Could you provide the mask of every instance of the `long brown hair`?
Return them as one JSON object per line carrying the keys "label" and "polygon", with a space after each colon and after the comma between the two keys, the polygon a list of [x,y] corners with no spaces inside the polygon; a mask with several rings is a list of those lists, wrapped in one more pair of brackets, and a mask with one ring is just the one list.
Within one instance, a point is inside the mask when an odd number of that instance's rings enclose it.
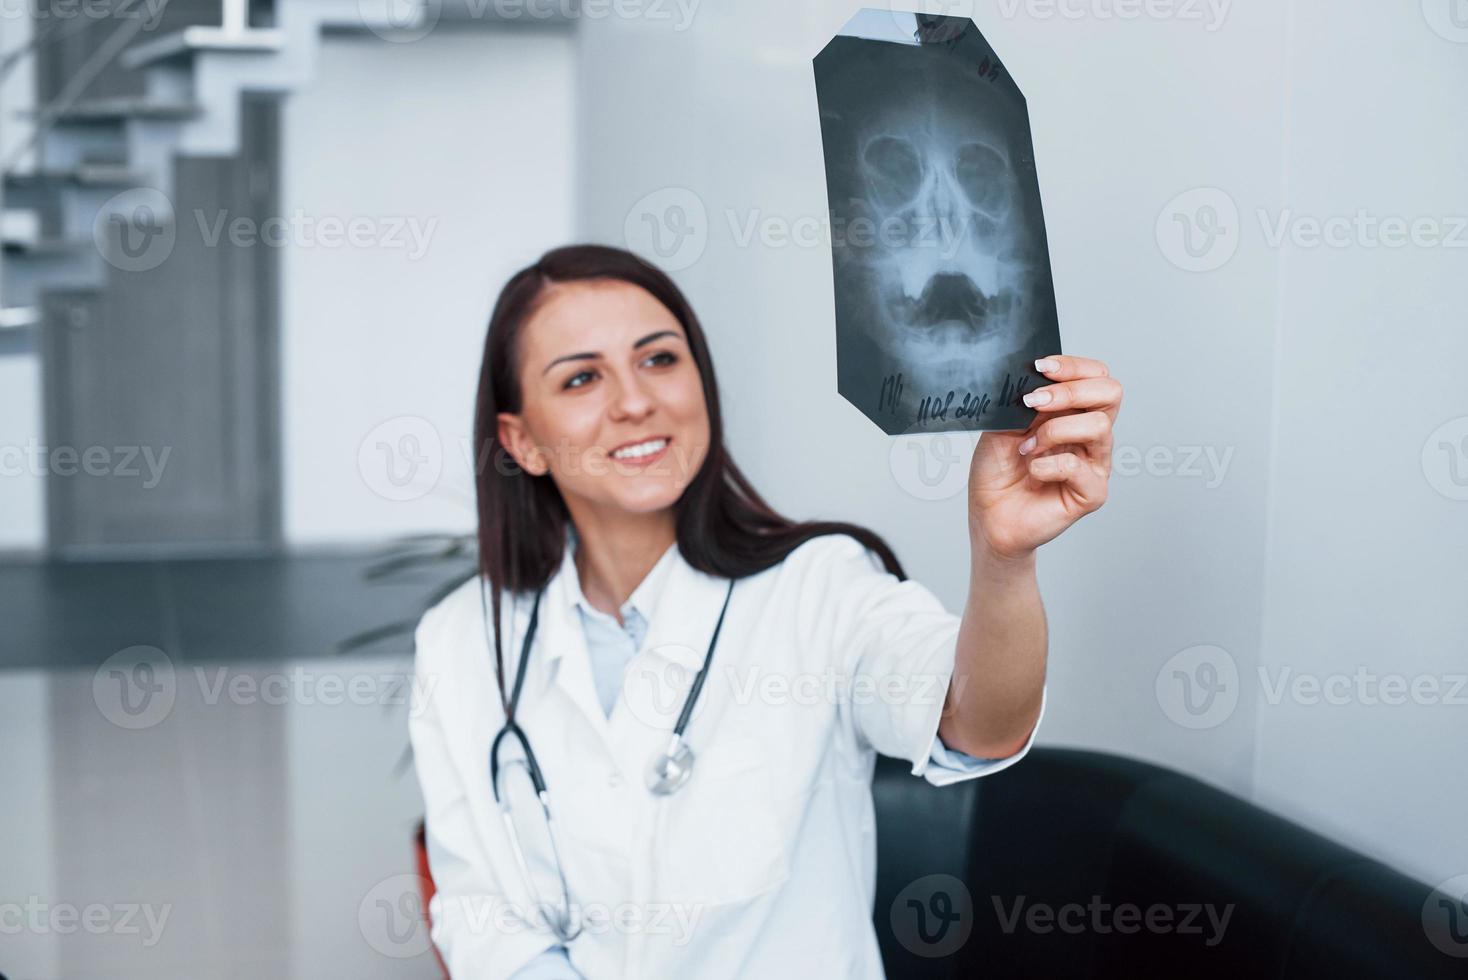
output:
{"label": "long brown hair", "polygon": [[521,469],[498,439],[497,414],[521,412],[518,360],[520,334],[552,284],[611,278],[639,286],[660,301],[680,321],[702,381],[710,427],[710,447],[701,468],[675,504],[677,545],[684,560],[695,569],[722,578],[739,579],[774,566],[805,541],[827,534],[848,534],[875,552],[892,575],[907,578],[892,549],[874,532],[853,524],[829,521],[795,522],[777,513],[764,501],[735,464],[725,447],[719,393],[704,333],[685,296],[665,273],[626,250],[584,243],[554,249],[511,277],[500,293],[489,322],[477,396],[474,433],[478,529],[478,564],[491,596],[496,673],[502,702],[509,714],[500,637],[500,591],[536,591],[547,583],[563,562],[569,512],[549,473],[537,477]]}

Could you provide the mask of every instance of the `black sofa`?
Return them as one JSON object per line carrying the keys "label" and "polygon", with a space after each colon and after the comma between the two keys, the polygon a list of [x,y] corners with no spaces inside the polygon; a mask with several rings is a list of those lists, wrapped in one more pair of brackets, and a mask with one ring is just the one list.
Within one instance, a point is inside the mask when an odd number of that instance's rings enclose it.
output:
{"label": "black sofa", "polygon": [[1429,941],[1422,915],[1432,889],[1341,845],[1190,777],[1149,764],[1097,752],[1036,748],[1020,763],[992,776],[939,788],[911,775],[908,763],[881,757],[874,780],[878,841],[878,879],[874,916],[887,973],[890,978],[1280,978],[1468,978],[1468,959],[1451,957]]}

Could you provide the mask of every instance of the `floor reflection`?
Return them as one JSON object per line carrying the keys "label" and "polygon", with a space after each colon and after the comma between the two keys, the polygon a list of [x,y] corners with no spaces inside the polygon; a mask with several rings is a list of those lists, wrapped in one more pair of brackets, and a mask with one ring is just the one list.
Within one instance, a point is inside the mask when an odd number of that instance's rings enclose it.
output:
{"label": "floor reflection", "polygon": [[407,656],[172,663],[162,651],[148,646],[97,669],[0,671],[0,740],[8,805],[0,811],[0,928],[0,972],[12,978],[267,976],[433,977],[439,974],[414,913],[412,834],[422,808],[412,767],[403,770],[411,661]]}

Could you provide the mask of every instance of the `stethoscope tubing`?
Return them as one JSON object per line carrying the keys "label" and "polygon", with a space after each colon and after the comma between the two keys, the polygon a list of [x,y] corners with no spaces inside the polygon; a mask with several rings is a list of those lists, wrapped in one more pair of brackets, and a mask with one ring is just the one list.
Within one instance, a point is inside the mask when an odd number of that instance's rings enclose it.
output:
{"label": "stethoscope tubing", "polygon": [[[492,741],[490,753],[490,772],[493,796],[501,814],[518,868],[535,902],[549,913],[551,908],[543,901],[531,875],[520,838],[512,817],[508,798],[501,795],[499,784],[501,769],[499,758],[500,749],[507,737],[519,742],[524,755],[523,764],[530,778],[545,820],[563,903],[549,926],[562,943],[568,943],[582,932],[582,923],[576,918],[573,929],[569,886],[565,875],[558,829],[552,815],[546,781],[528,739],[515,716],[527,670],[529,656],[537,630],[539,607],[544,591],[544,586],[536,593],[521,652],[504,725]],[[694,755],[684,742],[684,736],[708,674],[735,583],[731,580],[703,662],[691,685],[663,756],[653,761],[652,773],[674,773],[673,778],[650,778],[649,789],[656,795],[668,795],[680,788],[690,776]]]}

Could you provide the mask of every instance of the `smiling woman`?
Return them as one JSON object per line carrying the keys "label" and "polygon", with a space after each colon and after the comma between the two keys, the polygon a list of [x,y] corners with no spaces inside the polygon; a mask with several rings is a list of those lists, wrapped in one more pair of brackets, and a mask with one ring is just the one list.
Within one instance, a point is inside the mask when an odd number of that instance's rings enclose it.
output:
{"label": "smiling woman", "polygon": [[[592,604],[615,614],[612,591],[625,598],[674,540],[691,566],[710,575],[737,579],[771,567],[804,542],[820,535],[849,534],[873,550],[890,573],[906,578],[896,556],[880,537],[865,528],[838,522],[793,522],[771,509],[739,470],[725,448],[719,392],[704,332],[690,305],[667,275],[629,252],[604,246],[580,245],[553,250],[508,281],[491,316],[480,379],[474,441],[495,464],[477,474],[481,571],[488,582],[496,640],[500,627],[499,591],[529,591],[544,585],[561,561],[569,522],[586,545],[577,559],[583,588]],[[661,451],[641,457],[649,440],[666,442]],[[615,555],[630,559],[631,575],[621,575]],[[495,643],[503,699],[503,652]],[[514,466],[498,465],[508,455]]]}
{"label": "smiling woman", "polygon": [[[624,250],[586,244],[553,250],[509,279],[490,318],[476,408],[475,457],[494,462],[476,474],[480,574],[432,608],[416,630],[418,689],[426,693],[409,720],[425,807],[434,939],[452,975],[520,979],[619,975],[708,979],[803,974],[882,977],[872,918],[876,857],[871,779],[878,753],[902,759],[935,786],[984,775],[1014,763],[1029,750],[1044,706],[1044,630],[1032,550],[1098,503],[1086,448],[1110,429],[1070,414],[1022,433],[988,433],[972,475],[970,600],[962,621],[904,572],[890,548],[874,532],[848,523],[790,521],[761,500],[725,448],[719,393],[705,336],[688,302],[665,274]],[[1049,364],[1055,408],[1109,407],[1119,394],[1099,363],[1064,357]],[[676,933],[651,925],[672,920],[690,924]]]}

